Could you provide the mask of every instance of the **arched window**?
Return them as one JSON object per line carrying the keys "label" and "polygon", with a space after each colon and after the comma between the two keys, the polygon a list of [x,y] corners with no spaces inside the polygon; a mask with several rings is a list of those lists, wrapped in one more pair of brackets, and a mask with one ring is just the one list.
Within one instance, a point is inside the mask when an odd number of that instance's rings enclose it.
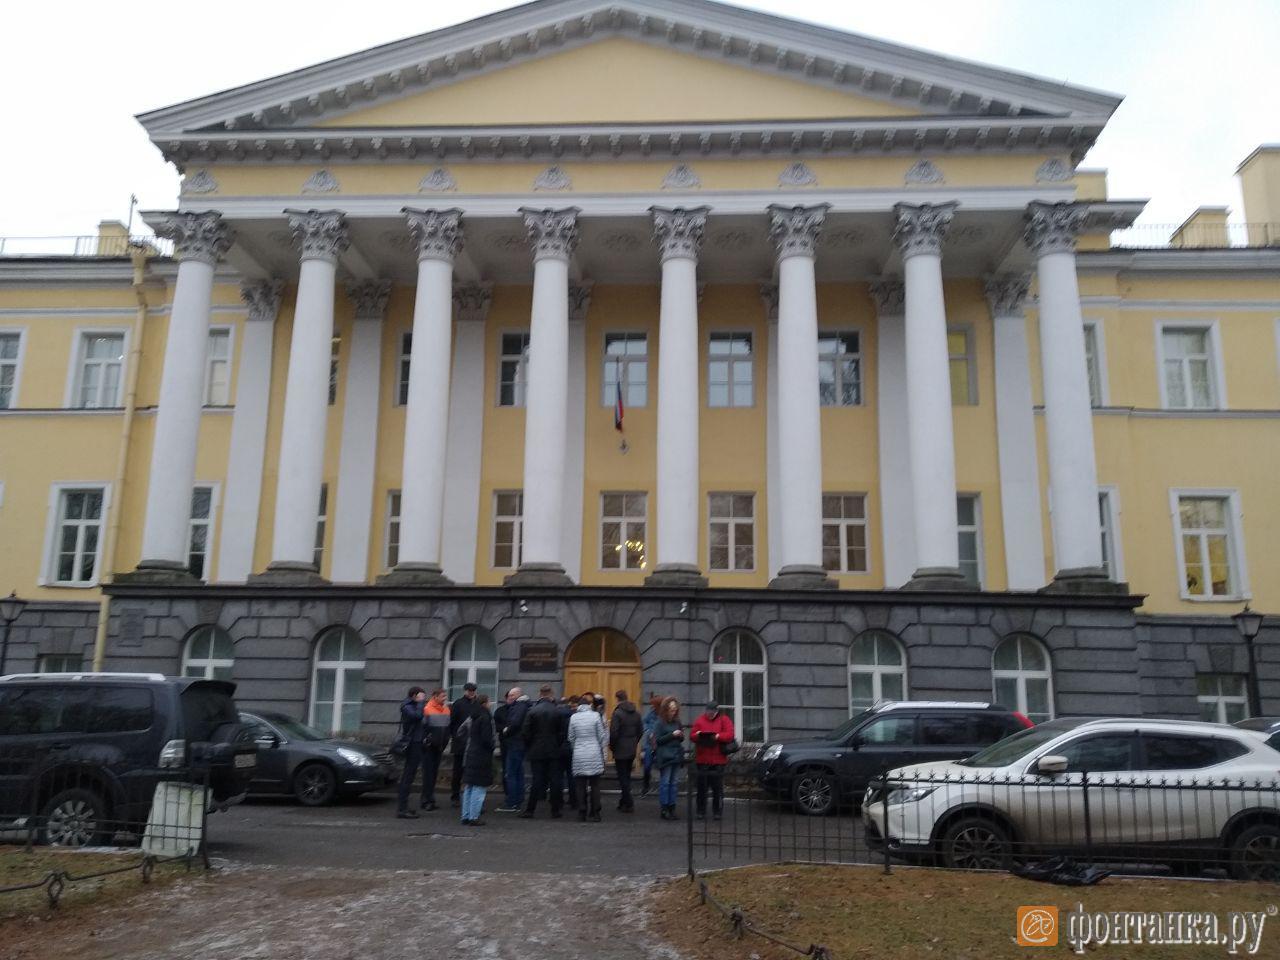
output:
{"label": "arched window", "polygon": [[234,661],[234,649],[232,639],[225,629],[209,625],[196,628],[189,636],[184,648],[182,663],[182,676],[189,677],[231,681]]}
{"label": "arched window", "polygon": [[907,663],[905,651],[896,637],[887,631],[869,630],[855,638],[850,650],[849,683],[851,713],[856,713],[870,707],[880,701],[901,701],[907,698]]}
{"label": "arched window", "polygon": [[365,661],[363,645],[360,636],[351,627],[335,626],[324,630],[317,639],[311,687],[310,724],[323,732],[354,732],[360,730]]}
{"label": "arched window", "polygon": [[1037,638],[1027,635],[1013,635],[1003,640],[996,648],[993,655],[993,695],[997,703],[1017,710],[1037,724],[1054,718],[1051,662],[1047,651]]}
{"label": "arched window", "polygon": [[711,696],[732,719],[738,739],[745,743],[763,743],[767,738],[767,696],[765,648],[759,638],[748,630],[730,630],[720,636],[713,645],[711,664]]}
{"label": "arched window", "polygon": [[450,701],[462,695],[464,684],[468,682],[476,683],[479,692],[488,694],[492,702],[497,702],[498,668],[498,650],[496,641],[490,632],[481,627],[469,626],[461,629],[455,634],[449,645],[445,666],[444,685],[447,689]]}

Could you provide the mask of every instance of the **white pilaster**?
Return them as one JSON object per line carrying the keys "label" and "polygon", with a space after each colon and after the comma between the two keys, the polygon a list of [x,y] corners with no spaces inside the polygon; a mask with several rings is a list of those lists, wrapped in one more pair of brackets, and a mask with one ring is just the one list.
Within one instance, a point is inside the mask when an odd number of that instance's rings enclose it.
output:
{"label": "white pilaster", "polygon": [[959,569],[953,421],[941,262],[942,242],[957,204],[895,205],[896,225],[893,238],[901,250],[904,264],[905,302],[905,357],[909,444],[917,568],[908,586],[919,588],[960,588],[963,583]]}
{"label": "white pilaster", "polygon": [[658,345],[656,566],[645,583],[656,586],[705,586],[698,562],[699,502],[699,365],[697,260],[709,211],[707,207],[666,209],[652,207],[654,238],[661,251],[662,277]]}
{"label": "white pilaster", "polygon": [[175,239],[175,253],[180,261],[168,329],[155,428],[139,569],[163,576],[181,576],[187,567],[186,551],[202,406],[214,270],[218,260],[231,245],[232,235],[217,212],[177,214],[169,218],[159,232]]}
{"label": "white pilaster", "polygon": [[507,579],[513,583],[561,585],[571,582],[564,572],[562,546],[568,390],[568,271],[570,258],[578,242],[577,208],[539,210],[522,208],[534,257],[528,388],[526,394],[526,418],[523,491],[523,561],[518,572]]}
{"label": "white pilaster", "polygon": [[586,338],[586,318],[590,303],[591,284],[570,285],[569,298],[568,348],[568,368],[566,390],[564,489],[561,556],[566,575],[572,580],[580,581],[583,549],[585,458],[586,380],[587,349]]}
{"label": "white pilaster", "polygon": [[367,581],[373,514],[378,415],[382,393],[380,389],[382,324],[392,285],[390,281],[366,281],[347,285],[347,294],[356,306],[345,379],[343,418],[334,518],[334,530],[330,578],[336,582],[358,583]]}
{"label": "white pilaster", "polygon": [[297,301],[294,315],[283,417],[270,572],[282,574],[318,574],[313,561],[328,414],[328,389],[331,347],[334,325],[334,301],[337,258],[349,244],[345,216],[339,211],[288,211],[290,227],[302,251]]}
{"label": "white pilaster", "polygon": [[1043,585],[1045,564],[1037,449],[1024,304],[1029,284],[1027,275],[989,277],[984,286],[991,309],[994,329],[995,392],[1001,506],[1008,590],[1037,590]]}
{"label": "white pilaster", "polygon": [[248,304],[249,312],[240,337],[240,353],[225,491],[222,504],[216,580],[220,582],[243,582],[252,574],[260,510],[269,403],[274,331],[283,285],[281,280],[247,283],[241,287],[242,299]]}
{"label": "white pilaster", "polygon": [[442,560],[444,574],[455,582],[474,583],[479,533],[479,501],[483,440],[485,364],[485,322],[492,297],[491,287],[471,285],[454,289],[455,328],[453,360],[450,379],[448,432],[445,481]]}
{"label": "white pilaster", "polygon": [[781,567],[781,528],[780,429],[778,405],[778,288],[776,283],[762,283],[760,287],[761,300],[764,307],[767,327],[766,384],[766,470],[767,548],[765,553],[768,570],[773,571]]}
{"label": "white pilaster", "polygon": [[904,586],[917,568],[913,493],[908,428],[908,399],[906,383],[905,290],[901,280],[887,279],[871,283],[871,294],[877,309],[877,384],[879,467],[879,498],[885,586],[890,589]]}
{"label": "white pilaster", "polygon": [[784,428],[779,431],[779,482],[781,551],[776,575],[769,585],[780,588],[835,588],[822,565],[822,478],[815,263],[816,247],[829,204],[806,207],[770,206],[770,235],[777,251],[779,284],[778,333],[778,418]]}

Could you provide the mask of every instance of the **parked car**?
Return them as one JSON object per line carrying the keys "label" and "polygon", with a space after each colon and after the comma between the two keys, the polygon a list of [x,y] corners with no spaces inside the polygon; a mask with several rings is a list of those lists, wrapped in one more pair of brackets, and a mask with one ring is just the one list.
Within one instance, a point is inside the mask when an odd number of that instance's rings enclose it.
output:
{"label": "parked car", "polygon": [[55,845],[80,846],[109,842],[116,832],[138,833],[146,822],[157,782],[177,780],[208,783],[215,810],[242,800],[256,765],[256,748],[239,722],[233,699],[235,685],[229,682],[128,673],[13,674],[0,680],[0,829],[25,829],[34,814],[42,839]]}
{"label": "parked car", "polygon": [[1215,723],[1158,720],[1073,718],[1050,720],[964,760],[916,764],[888,772],[887,795],[873,784],[861,807],[868,838],[877,847],[885,837],[891,850],[900,857],[968,868],[1004,868],[1021,855],[1069,855],[1107,862],[1166,863],[1191,873],[1207,865],[1223,866],[1242,879],[1280,879],[1280,754],[1266,743],[1264,734]]}
{"label": "parked car", "polygon": [[1280,717],[1258,717],[1237,721],[1232,725],[1241,729],[1250,730],[1263,733],[1267,738],[1268,743],[1272,748],[1280,749]]}
{"label": "parked car", "polygon": [[310,806],[324,805],[340,797],[350,797],[385,786],[392,778],[392,758],[385,750],[371,751],[369,745],[333,739],[284,714],[272,712],[243,712],[239,715],[258,747],[258,769],[248,791],[255,794],[292,794],[300,803]]}
{"label": "parked car", "polygon": [[767,793],[779,799],[791,801],[799,812],[809,815],[827,815],[843,804],[858,804],[870,780],[890,768],[923,761],[963,758],[1033,724],[1023,714],[982,702],[905,701],[881,703],[861,712],[825,736],[813,739],[767,744],[758,757],[755,777]]}

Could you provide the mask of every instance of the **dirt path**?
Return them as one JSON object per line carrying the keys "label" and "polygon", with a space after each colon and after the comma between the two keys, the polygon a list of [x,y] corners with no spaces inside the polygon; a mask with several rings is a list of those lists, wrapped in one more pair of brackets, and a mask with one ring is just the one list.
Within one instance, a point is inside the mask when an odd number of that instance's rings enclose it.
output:
{"label": "dirt path", "polygon": [[0,927],[0,952],[6,960],[212,960],[397,960],[414,956],[497,957],[582,955],[597,960],[683,960],[684,956],[649,928],[646,904],[653,881],[610,877],[450,872],[311,870],[229,866],[207,877],[137,896],[122,904],[91,906],[45,920],[15,921]]}

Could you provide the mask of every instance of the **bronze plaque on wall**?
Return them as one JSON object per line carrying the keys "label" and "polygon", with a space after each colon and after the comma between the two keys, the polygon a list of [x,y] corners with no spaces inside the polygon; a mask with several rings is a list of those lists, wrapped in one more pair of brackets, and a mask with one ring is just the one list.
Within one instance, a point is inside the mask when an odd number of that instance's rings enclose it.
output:
{"label": "bronze plaque on wall", "polygon": [[558,668],[558,646],[553,643],[522,643],[520,647],[519,666],[521,673],[555,673]]}

